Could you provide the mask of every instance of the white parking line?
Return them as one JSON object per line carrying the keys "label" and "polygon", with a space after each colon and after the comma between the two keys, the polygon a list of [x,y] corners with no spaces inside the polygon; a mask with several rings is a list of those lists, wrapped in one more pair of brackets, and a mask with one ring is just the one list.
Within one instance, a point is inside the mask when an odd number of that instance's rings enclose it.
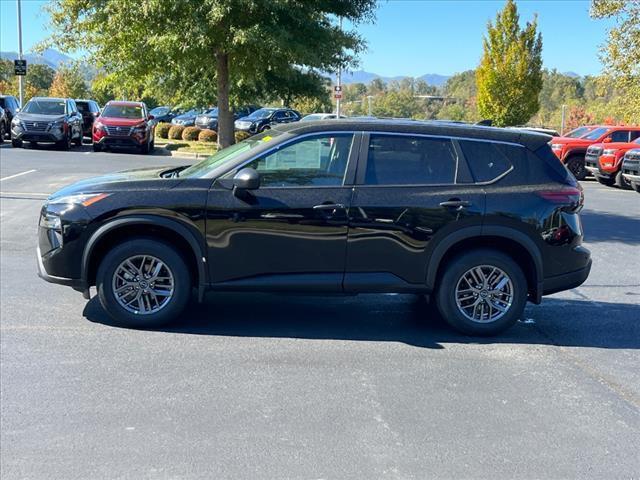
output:
{"label": "white parking line", "polygon": [[19,173],[9,176],[2,178],[0,178],[0,182],[3,181],[18,177],[24,175],[35,172],[37,171],[34,169],[31,170]]}
{"label": "white parking line", "polygon": [[23,192],[10,192],[0,191],[0,196],[38,196],[47,197],[52,194],[43,193]]}

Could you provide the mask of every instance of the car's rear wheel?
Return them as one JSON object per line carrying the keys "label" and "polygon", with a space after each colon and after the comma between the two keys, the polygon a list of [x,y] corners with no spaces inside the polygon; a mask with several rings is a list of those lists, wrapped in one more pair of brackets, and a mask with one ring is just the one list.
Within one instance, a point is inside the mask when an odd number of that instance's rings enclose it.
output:
{"label": "car's rear wheel", "polygon": [[447,265],[440,279],[436,294],[436,300],[439,311],[450,325],[464,334],[481,336],[494,335],[512,326],[521,316],[525,306],[527,297],[527,284],[523,271],[512,258],[495,250],[485,249],[477,249],[456,257]]}
{"label": "car's rear wheel", "polygon": [[175,319],[184,309],[190,297],[191,291],[191,281],[188,268],[182,256],[171,247],[163,242],[148,238],[138,238],[118,245],[107,254],[100,264],[96,279],[99,298],[103,307],[116,322],[125,326],[145,328],[163,325]]}
{"label": "car's rear wheel", "polygon": [[6,128],[4,122],[1,122],[0,125],[0,144],[4,143],[4,141],[6,133]]}
{"label": "car's rear wheel", "polygon": [[566,165],[569,170],[574,176],[578,180],[584,180],[587,175],[587,171],[585,165],[585,160],[583,156],[578,155],[574,155],[567,160]]}

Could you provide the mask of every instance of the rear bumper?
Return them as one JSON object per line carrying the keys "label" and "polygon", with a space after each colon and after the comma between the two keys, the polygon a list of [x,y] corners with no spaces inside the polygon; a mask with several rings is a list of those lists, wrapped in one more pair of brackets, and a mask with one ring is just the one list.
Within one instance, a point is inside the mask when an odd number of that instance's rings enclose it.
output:
{"label": "rear bumper", "polygon": [[558,292],[575,288],[583,284],[589,276],[592,264],[591,258],[589,258],[586,266],[578,270],[551,277],[545,278],[543,282],[542,293],[544,295],[549,295]]}

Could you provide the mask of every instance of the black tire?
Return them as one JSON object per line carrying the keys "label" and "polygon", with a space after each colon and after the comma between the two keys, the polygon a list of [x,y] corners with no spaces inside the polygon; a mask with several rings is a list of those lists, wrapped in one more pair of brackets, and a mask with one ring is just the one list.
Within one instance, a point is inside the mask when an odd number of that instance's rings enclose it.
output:
{"label": "black tire", "polygon": [[616,187],[625,190],[629,190],[632,188],[630,182],[625,178],[624,177],[621,169],[616,175],[614,180],[613,183]]}
{"label": "black tire", "polygon": [[[495,335],[511,327],[522,315],[527,299],[527,283],[523,272],[516,262],[510,257],[498,251],[490,249],[477,249],[460,255],[452,259],[445,267],[444,273],[440,277],[435,298],[438,309],[445,320],[455,329],[467,335],[478,336],[486,336]],[[469,319],[458,307],[456,300],[456,287],[465,273],[477,266],[497,267],[505,273],[511,281],[513,297],[511,305],[502,316],[493,321],[488,321],[483,323]]]}
{"label": "black tire", "polygon": [[82,146],[83,142],[83,135],[84,134],[80,133],[77,139],[74,140],[74,145],[80,147]]}
{"label": "black tire", "polygon": [[598,176],[596,176],[597,181],[601,184],[607,186],[613,186],[615,183],[615,179],[613,178],[606,178]]}
{"label": "black tire", "polygon": [[145,154],[144,155],[148,154],[150,150],[149,141],[146,141],[144,145],[140,146],[139,150],[141,154]]}
{"label": "black tire", "polygon": [[632,183],[631,184],[631,188],[638,193],[640,193],[640,183],[634,183],[636,182]]}
{"label": "black tire", "polygon": [[11,142],[12,147],[15,148],[22,148],[23,144],[24,143],[20,140],[18,140],[12,139]]}
{"label": "black tire", "polygon": [[154,151],[155,147],[155,138],[152,138],[149,147],[149,153],[152,153]]}
{"label": "black tire", "polygon": [[71,146],[71,139],[70,135],[66,135],[65,138],[58,142],[56,142],[56,146],[60,149],[65,150],[70,150]]}
{"label": "black tire", "polygon": [[6,127],[3,121],[1,124],[0,122],[0,144],[4,143],[5,138],[6,134]]}
{"label": "black tire", "polygon": [[270,125],[266,125],[260,129],[260,133],[264,132],[271,129]]}
{"label": "black tire", "polygon": [[[96,284],[100,301],[103,307],[118,324],[129,327],[140,328],[149,328],[164,325],[175,319],[185,308],[190,298],[192,288],[190,275],[186,263],[180,254],[173,248],[164,242],[149,238],[138,237],[118,245],[108,252],[101,262],[96,277]],[[174,286],[173,294],[162,308],[156,312],[145,314],[137,314],[128,310],[118,302],[114,293],[112,282],[116,271],[121,263],[127,259],[138,255],[144,255],[156,257],[166,265],[173,276]]]}
{"label": "black tire", "polygon": [[575,155],[568,158],[566,165],[569,170],[574,176],[578,180],[584,180],[586,177],[588,172],[585,166],[585,160],[584,156]]}
{"label": "black tire", "polygon": [[102,149],[101,145],[96,143],[93,143],[93,151],[96,152],[100,152]]}

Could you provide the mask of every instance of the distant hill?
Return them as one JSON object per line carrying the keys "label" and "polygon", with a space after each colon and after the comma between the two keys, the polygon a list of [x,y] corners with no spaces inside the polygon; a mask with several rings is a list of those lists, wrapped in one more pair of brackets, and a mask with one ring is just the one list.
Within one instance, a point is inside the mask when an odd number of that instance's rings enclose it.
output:
{"label": "distant hill", "polygon": [[[358,70],[354,71],[349,71],[342,74],[342,83],[346,84],[357,83],[367,84],[378,77],[386,83],[393,81],[399,81],[410,76],[403,75],[390,77],[381,76],[375,73],[369,72],[362,70]],[[438,86],[438,87],[444,85],[450,76],[435,74],[426,74],[416,78],[426,81],[429,85]],[[336,76],[332,74],[332,80],[336,81]]]}
{"label": "distant hill", "polygon": [[[28,64],[44,64],[56,70],[62,64],[71,62],[74,60],[69,56],[64,54],[53,49],[48,48],[43,51],[42,54],[32,53],[26,53],[23,55]],[[18,52],[0,52],[0,59],[12,61],[18,58]]]}

